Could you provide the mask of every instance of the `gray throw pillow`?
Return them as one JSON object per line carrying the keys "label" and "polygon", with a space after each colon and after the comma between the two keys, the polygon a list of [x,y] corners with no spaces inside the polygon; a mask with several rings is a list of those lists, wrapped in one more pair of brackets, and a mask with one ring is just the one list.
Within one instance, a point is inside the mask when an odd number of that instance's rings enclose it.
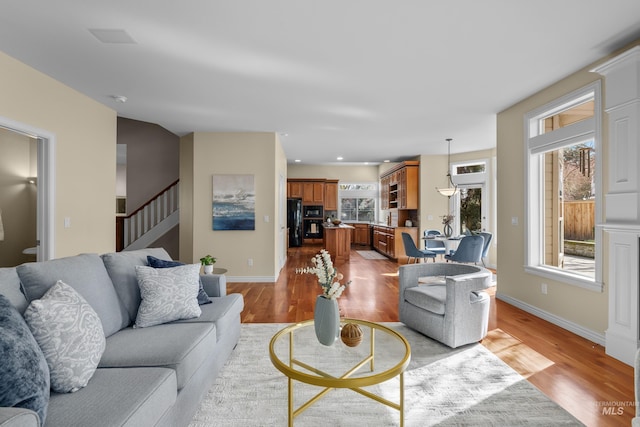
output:
{"label": "gray throw pillow", "polygon": [[[151,256],[147,256],[147,261],[150,267],[155,268],[170,268],[185,265],[184,263],[178,261],[168,260],[164,260]],[[199,277],[199,288],[197,296],[198,303],[201,305],[212,303],[205,291],[202,282]]]}
{"label": "gray throw pillow", "polygon": [[139,307],[134,327],[146,327],[183,319],[195,318],[201,316],[201,310],[196,297],[198,292],[200,264],[188,264],[181,266],[157,269],[146,266],[136,266],[136,273],[142,301]]}
{"label": "gray throw pillow", "polygon": [[44,426],[50,393],[49,370],[44,356],[23,318],[5,296],[0,294],[0,358],[2,369],[0,369],[0,407],[16,407],[34,410],[40,418],[40,423]]}
{"label": "gray throw pillow", "polygon": [[86,386],[93,375],[97,367],[105,348],[106,342],[100,319],[96,313],[83,297],[70,286],[59,280],[40,299],[32,301],[24,313],[24,317],[34,337],[42,350],[47,361],[50,373],[51,389],[59,393],[74,392]]}

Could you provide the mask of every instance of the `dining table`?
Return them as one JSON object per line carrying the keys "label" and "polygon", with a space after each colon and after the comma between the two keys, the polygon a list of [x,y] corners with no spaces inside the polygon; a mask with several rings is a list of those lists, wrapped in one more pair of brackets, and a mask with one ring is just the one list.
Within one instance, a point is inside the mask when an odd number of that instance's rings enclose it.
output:
{"label": "dining table", "polygon": [[456,251],[461,241],[464,236],[454,236],[450,237],[442,236],[436,236],[430,235],[432,236],[423,236],[422,239],[425,243],[425,249],[426,247],[426,240],[436,240],[444,242],[445,248],[445,254],[450,254]]}

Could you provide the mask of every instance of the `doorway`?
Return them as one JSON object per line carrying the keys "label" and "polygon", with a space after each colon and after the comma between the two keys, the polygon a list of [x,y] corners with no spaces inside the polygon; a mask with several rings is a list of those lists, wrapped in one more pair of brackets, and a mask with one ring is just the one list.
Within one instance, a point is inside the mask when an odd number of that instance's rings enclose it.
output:
{"label": "doorway", "polygon": [[460,187],[457,202],[456,210],[458,221],[458,225],[457,234],[462,235],[464,234],[475,233],[487,230],[486,218],[487,219],[485,203],[483,201],[484,185],[469,185]]}
{"label": "doorway", "polygon": [[[50,132],[0,116],[0,128],[6,135],[10,135],[17,140],[29,141],[30,146],[35,148],[35,154],[30,155],[35,160],[27,162],[32,166],[22,171],[14,171],[13,174],[16,184],[21,184],[26,190],[35,193],[35,239],[31,239],[32,243],[19,250],[32,253],[33,260],[40,261],[52,259],[54,255],[54,179],[54,168],[55,136]],[[3,226],[4,232],[4,240],[1,244],[7,243],[13,231],[5,222]],[[8,209],[12,209],[11,206],[0,207],[4,212],[5,218],[9,217]]]}

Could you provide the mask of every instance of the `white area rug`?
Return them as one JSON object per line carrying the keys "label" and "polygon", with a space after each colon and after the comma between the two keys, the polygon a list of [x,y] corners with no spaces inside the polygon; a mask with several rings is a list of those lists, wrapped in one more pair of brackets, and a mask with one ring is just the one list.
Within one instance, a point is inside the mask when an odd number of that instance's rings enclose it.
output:
{"label": "white area rug", "polygon": [[371,250],[359,250],[357,251],[356,251],[359,255],[366,259],[373,260],[385,260],[390,259],[375,251]]}
{"label": "white area rug", "polygon": [[[577,426],[582,424],[552,401],[480,344],[475,344],[453,350],[421,335],[398,323],[388,324],[404,335],[412,347],[411,362],[405,374],[405,426],[560,426]],[[210,391],[203,401],[190,426],[194,427],[225,426],[287,426],[287,378],[274,368],[269,359],[268,346],[271,338],[284,324],[243,324],[240,342]],[[399,426],[399,416],[397,411],[370,400],[350,390],[333,390],[295,419],[295,426]],[[397,401],[399,380],[395,378],[370,389],[390,400]],[[320,388],[295,382],[296,407],[303,401],[319,392]]]}

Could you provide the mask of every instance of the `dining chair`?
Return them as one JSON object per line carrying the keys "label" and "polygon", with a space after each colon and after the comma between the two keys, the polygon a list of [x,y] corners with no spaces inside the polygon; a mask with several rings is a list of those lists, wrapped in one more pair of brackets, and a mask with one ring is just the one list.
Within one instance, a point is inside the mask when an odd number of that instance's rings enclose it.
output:
{"label": "dining chair", "polygon": [[479,235],[472,235],[470,236],[466,236],[462,238],[456,251],[451,254],[445,254],[444,258],[448,261],[452,261],[462,263],[472,263],[476,264],[481,261],[482,253],[484,245],[484,238]]}
{"label": "dining chair", "polygon": [[429,250],[422,250],[418,249],[411,236],[411,235],[405,232],[402,232],[402,238],[406,256],[408,257],[407,263],[409,263],[413,257],[415,263],[420,259],[432,258],[435,262],[436,253]]}
{"label": "dining chair", "polygon": [[483,237],[484,241],[483,251],[482,252],[481,259],[483,266],[487,267],[484,260],[488,255],[489,248],[492,241],[493,234],[489,232],[479,232],[477,234]]}
{"label": "dining chair", "polygon": [[439,230],[430,229],[432,230],[425,230],[424,233],[425,249],[437,253],[435,254],[444,255],[446,252],[446,246],[444,241],[435,239],[436,236],[442,236]]}

